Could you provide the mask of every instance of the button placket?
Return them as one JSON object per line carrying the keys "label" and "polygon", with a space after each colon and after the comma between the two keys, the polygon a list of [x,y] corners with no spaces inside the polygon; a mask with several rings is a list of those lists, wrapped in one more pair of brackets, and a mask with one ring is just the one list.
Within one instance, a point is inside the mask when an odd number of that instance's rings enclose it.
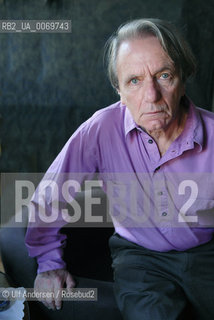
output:
{"label": "button placket", "polygon": [[167,216],[167,212],[163,211],[165,212],[162,212],[162,216],[165,216],[163,217]]}
{"label": "button placket", "polygon": [[159,158],[160,157],[159,153],[158,148],[154,140],[146,134],[144,133],[146,132],[141,132],[140,137],[140,139],[142,143],[142,147],[145,151],[147,156],[148,156],[148,160],[149,164],[153,169],[153,167]]}
{"label": "button placket", "polygon": [[163,191],[158,191],[157,194],[158,196],[162,196],[163,195]]}
{"label": "button placket", "polygon": [[154,184],[155,184],[155,188],[156,200],[155,198],[156,203],[156,207],[158,215],[158,220],[159,218],[160,223],[168,220],[168,195],[164,172],[158,172]]}

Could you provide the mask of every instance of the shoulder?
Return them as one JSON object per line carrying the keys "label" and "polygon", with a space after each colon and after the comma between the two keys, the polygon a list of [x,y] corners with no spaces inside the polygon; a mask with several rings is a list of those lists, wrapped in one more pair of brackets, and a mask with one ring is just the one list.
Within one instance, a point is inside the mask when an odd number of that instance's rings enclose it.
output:
{"label": "shoulder", "polygon": [[202,108],[196,107],[197,112],[199,113],[202,119],[212,122],[214,122],[214,112],[212,112]]}
{"label": "shoulder", "polygon": [[120,101],[117,102],[107,107],[101,109],[95,112],[92,116],[86,123],[94,124],[97,123],[102,123],[106,121],[111,120],[114,122],[119,120],[123,120],[125,107],[122,105]]}
{"label": "shoulder", "polygon": [[101,109],[97,111],[86,121],[79,127],[78,131],[80,131],[84,133],[95,132],[97,133],[98,131],[102,130],[102,132],[112,131],[116,128],[121,128],[125,125],[124,124],[125,106],[120,103],[122,102],[119,101],[107,107]]}
{"label": "shoulder", "polygon": [[196,109],[205,127],[207,127],[209,129],[214,129],[214,112],[212,112],[202,108],[196,107]]}

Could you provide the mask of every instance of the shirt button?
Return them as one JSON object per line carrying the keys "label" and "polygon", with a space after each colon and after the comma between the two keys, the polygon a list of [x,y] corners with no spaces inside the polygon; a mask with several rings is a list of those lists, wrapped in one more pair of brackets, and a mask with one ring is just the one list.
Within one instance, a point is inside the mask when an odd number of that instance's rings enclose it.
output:
{"label": "shirt button", "polygon": [[152,138],[151,140],[150,138],[148,141],[149,144],[152,144],[153,142]]}
{"label": "shirt button", "polygon": [[161,191],[160,190],[157,194],[161,196],[162,194],[163,196],[163,192]]}
{"label": "shirt button", "polygon": [[163,212],[162,215],[163,216],[167,216],[167,212]]}

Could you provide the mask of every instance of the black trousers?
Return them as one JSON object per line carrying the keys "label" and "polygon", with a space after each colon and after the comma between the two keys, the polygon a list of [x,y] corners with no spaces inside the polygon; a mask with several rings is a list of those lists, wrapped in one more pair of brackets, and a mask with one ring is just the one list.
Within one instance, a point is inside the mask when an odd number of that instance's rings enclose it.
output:
{"label": "black trousers", "polygon": [[[214,320],[214,240],[200,246],[181,252],[176,251],[164,252],[165,253],[149,250],[127,240],[115,233],[110,239],[109,242],[113,260],[114,276],[115,283],[114,290],[118,306],[122,313],[124,320],[166,320],[187,319]],[[189,312],[191,306],[191,317],[187,310]]]}

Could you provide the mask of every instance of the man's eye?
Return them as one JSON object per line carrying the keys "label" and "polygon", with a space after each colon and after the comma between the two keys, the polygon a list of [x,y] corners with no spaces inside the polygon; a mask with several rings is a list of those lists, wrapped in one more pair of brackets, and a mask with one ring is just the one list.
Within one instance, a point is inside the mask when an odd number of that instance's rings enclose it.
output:
{"label": "man's eye", "polygon": [[169,78],[169,74],[167,73],[163,73],[162,75],[161,73],[161,78],[164,79],[168,79]]}
{"label": "man's eye", "polygon": [[138,79],[134,78],[132,79],[131,80],[132,85],[133,84],[136,84],[140,81]]}

